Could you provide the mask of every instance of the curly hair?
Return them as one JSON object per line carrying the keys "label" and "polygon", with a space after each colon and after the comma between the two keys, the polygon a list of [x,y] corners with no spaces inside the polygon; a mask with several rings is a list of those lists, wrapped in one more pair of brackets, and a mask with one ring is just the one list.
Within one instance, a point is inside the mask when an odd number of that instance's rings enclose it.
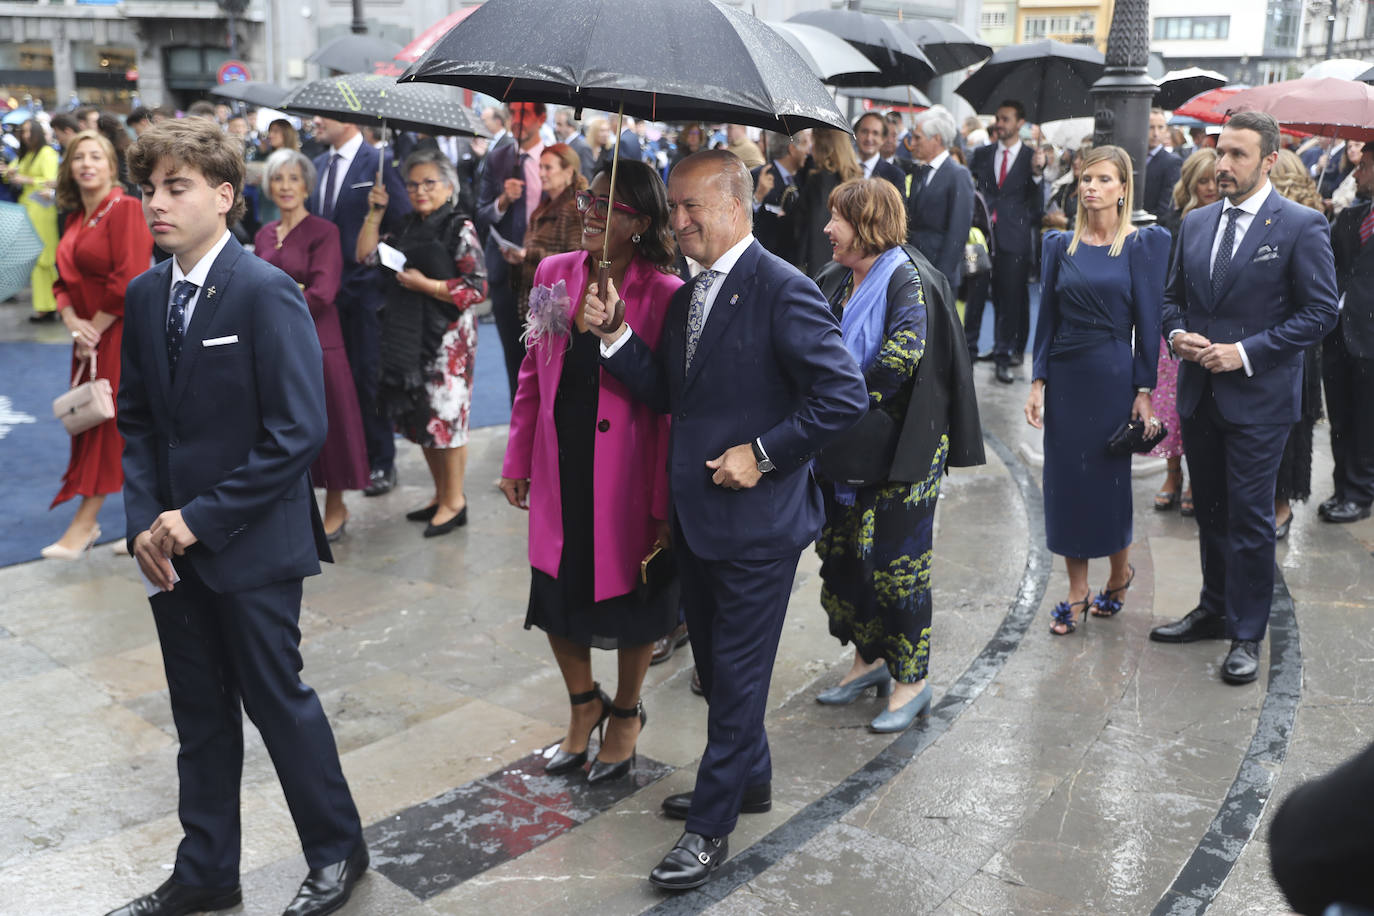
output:
{"label": "curly hair", "polygon": [[1323,211],[1322,202],[1315,183],[1308,173],[1300,158],[1294,152],[1285,149],[1279,151],[1277,159],[1268,176],[1275,190],[1282,196],[1290,200],[1319,211]]}
{"label": "curly hair", "polygon": [[[637,244],[638,253],[663,273],[674,273],[677,259],[677,247],[669,226],[669,215],[666,189],[657,171],[644,163],[621,158],[616,176],[615,197],[648,218],[650,223]],[[605,174],[610,179],[610,167],[599,171],[595,177]]]}
{"label": "curly hair", "polygon": [[212,188],[228,182],[232,188],[233,200],[226,217],[227,224],[232,225],[242,218],[246,210],[243,194],[245,171],[244,147],[241,141],[223,132],[215,122],[204,118],[189,117],[184,119],[163,121],[150,128],[128,149],[127,162],[131,178],[137,185],[146,185],[155,169],[165,158],[178,167],[187,166],[199,172]]}

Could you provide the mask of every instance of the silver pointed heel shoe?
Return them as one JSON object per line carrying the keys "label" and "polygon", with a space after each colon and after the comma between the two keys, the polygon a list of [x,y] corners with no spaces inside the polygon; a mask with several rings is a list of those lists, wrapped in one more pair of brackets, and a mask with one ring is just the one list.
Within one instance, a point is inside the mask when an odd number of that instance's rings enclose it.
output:
{"label": "silver pointed heel shoe", "polygon": [[877,733],[892,733],[904,731],[923,713],[930,709],[933,694],[932,687],[928,684],[916,696],[897,710],[885,710],[870,723],[870,730]]}
{"label": "silver pointed heel shoe", "polygon": [[825,705],[846,705],[853,702],[869,687],[875,687],[877,697],[882,698],[890,696],[892,689],[892,680],[887,668],[883,665],[863,675],[848,683],[827,689],[816,696],[816,702]]}

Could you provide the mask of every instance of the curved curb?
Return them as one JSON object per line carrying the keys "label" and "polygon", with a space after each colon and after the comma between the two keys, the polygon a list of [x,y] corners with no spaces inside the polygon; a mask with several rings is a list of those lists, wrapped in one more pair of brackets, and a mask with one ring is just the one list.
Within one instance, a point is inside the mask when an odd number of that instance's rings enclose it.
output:
{"label": "curved curb", "polygon": [[[995,634],[933,708],[928,719],[902,733],[871,760],[821,797],[721,866],[710,882],[699,889],[668,898],[644,911],[642,916],[684,916],[703,912],[811,840],[903,770],[919,754],[950,728],[959,715],[986,689],[1021,642],[1041,604],[1049,578],[1052,558],[1042,538],[1032,538],[1017,597]],[[1028,471],[1001,440],[985,430],[984,439],[1007,468],[1016,485],[1032,532],[1043,529],[1043,500]]]}

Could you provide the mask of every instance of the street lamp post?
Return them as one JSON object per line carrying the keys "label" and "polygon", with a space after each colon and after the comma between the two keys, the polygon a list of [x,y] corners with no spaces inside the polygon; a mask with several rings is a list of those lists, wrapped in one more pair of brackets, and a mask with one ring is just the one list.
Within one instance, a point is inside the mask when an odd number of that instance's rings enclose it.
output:
{"label": "street lamp post", "polygon": [[1131,156],[1134,172],[1134,198],[1136,205],[1132,219],[1137,225],[1154,221],[1154,217],[1139,206],[1143,196],[1145,166],[1147,161],[1149,115],[1157,85],[1146,75],[1149,53],[1149,0],[1117,0],[1107,40],[1105,73],[1090,89],[1095,101],[1094,145],[1114,144],[1121,147]]}

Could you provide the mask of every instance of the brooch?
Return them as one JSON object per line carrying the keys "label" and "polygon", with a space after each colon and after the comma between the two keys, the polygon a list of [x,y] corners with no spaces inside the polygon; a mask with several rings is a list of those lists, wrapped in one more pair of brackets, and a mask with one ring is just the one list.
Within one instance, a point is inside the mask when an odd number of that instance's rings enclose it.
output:
{"label": "brooch", "polygon": [[214,286],[210,286],[207,290],[207,299],[213,297],[216,293],[216,289]]}

